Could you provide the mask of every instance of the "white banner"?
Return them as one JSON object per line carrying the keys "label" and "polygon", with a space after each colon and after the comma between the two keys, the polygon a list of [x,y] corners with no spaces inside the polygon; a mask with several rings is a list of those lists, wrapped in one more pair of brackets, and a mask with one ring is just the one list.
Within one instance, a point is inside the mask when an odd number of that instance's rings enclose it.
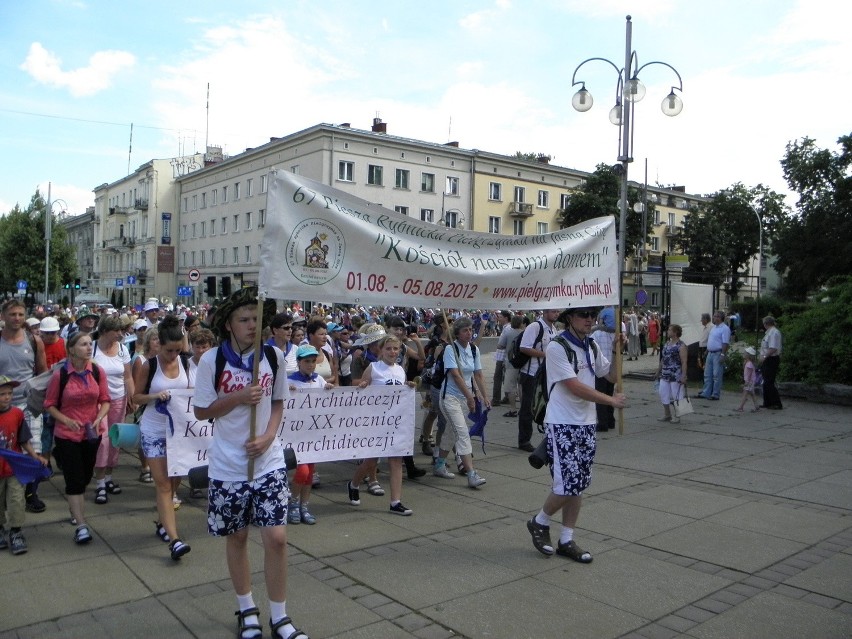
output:
{"label": "white banner", "polygon": [[295,174],[279,170],[270,172],[266,224],[261,250],[260,290],[273,299],[320,299],[329,301],[411,306],[530,309],[612,305],[618,303],[618,270],[614,217],[604,217],[546,235],[512,236],[466,231],[416,220]]}
{"label": "white banner", "polygon": [[[278,434],[284,445],[293,448],[300,463],[411,455],[413,451],[415,411],[415,390],[407,386],[372,386],[364,389],[353,387],[339,387],[328,390],[306,389],[293,390],[284,410],[284,415]],[[194,390],[172,390],[169,408],[174,424],[174,433],[167,432],[168,476],[185,476],[192,467],[207,465],[207,454],[215,425],[206,420],[197,420],[194,415],[192,401]]]}

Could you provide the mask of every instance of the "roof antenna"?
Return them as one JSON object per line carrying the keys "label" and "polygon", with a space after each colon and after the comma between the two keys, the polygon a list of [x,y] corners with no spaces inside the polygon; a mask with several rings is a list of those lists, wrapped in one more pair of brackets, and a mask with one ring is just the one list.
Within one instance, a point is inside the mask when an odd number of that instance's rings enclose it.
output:
{"label": "roof antenna", "polygon": [[448,133],[448,138],[447,136],[448,141],[452,141],[452,135],[451,131],[452,129],[452,117],[451,114],[449,118]]}

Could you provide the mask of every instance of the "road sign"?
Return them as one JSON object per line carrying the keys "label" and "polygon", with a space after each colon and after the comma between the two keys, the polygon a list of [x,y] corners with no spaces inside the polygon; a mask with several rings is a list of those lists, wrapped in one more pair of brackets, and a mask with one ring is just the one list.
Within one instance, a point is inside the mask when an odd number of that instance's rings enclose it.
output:
{"label": "road sign", "polygon": [[116,279],[115,282],[115,287],[118,289],[123,289],[123,283],[124,285],[123,279]]}
{"label": "road sign", "polygon": [[19,290],[22,289],[27,289],[28,285],[27,281],[23,280],[18,280],[17,283],[17,287]]}
{"label": "road sign", "polygon": [[177,288],[177,297],[190,297],[193,295],[193,291],[192,287],[182,286]]}
{"label": "road sign", "polygon": [[134,285],[138,282],[136,276],[130,275],[126,278],[128,286],[129,285]]}
{"label": "road sign", "polygon": [[196,282],[200,280],[201,276],[200,271],[197,269],[191,269],[188,274],[188,279],[192,282]]}
{"label": "road sign", "polygon": [[637,305],[645,305],[647,301],[648,296],[647,291],[643,289],[636,290],[635,298]]}

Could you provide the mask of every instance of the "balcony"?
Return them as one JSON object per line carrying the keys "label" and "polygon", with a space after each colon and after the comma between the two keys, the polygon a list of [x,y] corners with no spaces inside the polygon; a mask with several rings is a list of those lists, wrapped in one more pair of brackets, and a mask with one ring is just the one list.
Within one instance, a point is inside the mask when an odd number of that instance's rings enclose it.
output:
{"label": "balcony", "polygon": [[148,210],[148,198],[136,198],[134,204],[134,208],[138,210]]}
{"label": "balcony", "polygon": [[526,218],[533,216],[532,203],[513,202],[510,203],[509,212],[512,217]]}
{"label": "balcony", "polygon": [[110,207],[108,210],[110,216],[117,215],[127,215],[129,211],[129,207],[123,206],[117,206],[115,207]]}
{"label": "balcony", "polygon": [[666,229],[666,236],[669,237],[679,236],[682,233],[683,227],[675,225],[668,225]]}
{"label": "balcony", "polygon": [[102,241],[102,248],[116,252],[125,252],[135,248],[135,242],[134,238],[124,237],[119,237]]}

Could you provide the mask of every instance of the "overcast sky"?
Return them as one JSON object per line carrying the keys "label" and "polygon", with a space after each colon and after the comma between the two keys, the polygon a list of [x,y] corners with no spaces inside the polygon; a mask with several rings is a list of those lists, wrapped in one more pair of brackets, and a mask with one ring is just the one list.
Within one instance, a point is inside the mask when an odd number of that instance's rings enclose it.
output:
{"label": "overcast sky", "polygon": [[[587,58],[603,56],[622,68],[625,54],[625,15],[633,17],[633,46],[640,64],[658,60],[673,66],[683,79],[683,113],[669,119],[659,105],[679,79],[664,65],[649,65],[639,75],[648,88],[646,98],[636,106],[634,159],[630,178],[642,182],[647,157],[649,184],[684,185],[689,193],[708,194],[738,182],[788,192],[779,163],[789,142],[806,136],[835,151],[837,138],[852,131],[849,117],[852,3],[833,0],[593,0],[299,1],[160,1],[32,0],[2,3],[0,10],[0,138],[3,150],[0,178],[0,212],[26,205],[37,187],[46,192],[47,182],[75,215],[93,203],[93,187],[122,178],[145,161],[204,150],[206,140],[232,154],[321,122],[343,123],[367,130],[377,115],[387,122],[389,134],[507,154],[520,151],[550,154],[554,164],[592,172],[598,163],[615,164],[618,154],[617,128],[607,120],[616,95],[617,71],[605,62],[588,62],[576,73],[596,100],[588,113],[573,111],[571,78],[576,67]],[[209,128],[206,92],[210,83]]]}

